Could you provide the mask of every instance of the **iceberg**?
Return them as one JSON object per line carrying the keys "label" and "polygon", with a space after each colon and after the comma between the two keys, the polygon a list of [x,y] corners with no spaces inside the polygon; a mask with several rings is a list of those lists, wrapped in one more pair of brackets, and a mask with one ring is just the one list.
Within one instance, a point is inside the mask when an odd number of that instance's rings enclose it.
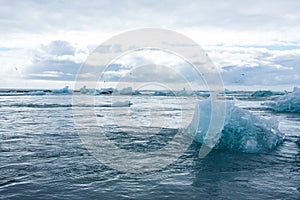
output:
{"label": "iceberg", "polygon": [[264,105],[276,112],[287,112],[296,113],[300,113],[300,88],[296,87],[295,86],[292,93],[288,93],[271,102],[267,102],[262,105]]}
{"label": "iceberg", "polygon": [[113,88],[102,88],[98,90],[96,90],[94,91],[94,95],[110,94],[111,94],[115,92]]}
{"label": "iceberg", "polygon": [[171,91],[155,91],[153,95],[154,96],[175,96],[175,93]]}
{"label": "iceberg", "polygon": [[221,91],[221,94],[233,94],[234,92],[235,91],[231,91],[226,88],[225,89],[222,93]]}
{"label": "iceberg", "polygon": [[121,102],[122,101],[118,101],[113,103],[112,102],[111,107],[129,107],[133,104],[129,101],[125,101]]}
{"label": "iceberg", "polygon": [[42,91],[29,91],[31,92],[26,92],[25,95],[46,95],[46,92]]}
{"label": "iceberg", "polygon": [[98,90],[100,94],[111,94],[115,91],[114,90],[113,88],[100,88],[102,89]]}
{"label": "iceberg", "polygon": [[120,90],[119,94],[124,95],[132,95],[133,91],[132,92],[132,87],[126,87],[128,88],[124,88]]}
{"label": "iceberg", "polygon": [[69,86],[65,86],[64,88],[55,90],[52,91],[52,94],[72,94],[73,93],[70,89],[69,91]]}
{"label": "iceberg", "polygon": [[141,92],[137,90],[136,90],[131,94],[134,95],[141,95]]}
{"label": "iceberg", "polygon": [[283,92],[279,92],[268,90],[258,90],[251,94],[251,96],[256,97],[267,97],[277,95],[283,95],[287,93]]}
{"label": "iceberg", "polygon": [[[214,147],[216,149],[221,149],[233,151],[238,151],[248,153],[256,153],[265,152],[273,149],[279,144],[283,141],[284,136],[278,129],[278,122],[275,118],[267,119],[263,118],[255,115],[248,111],[236,106],[235,104],[235,100],[226,100],[226,111],[225,120],[224,124],[223,129],[219,135],[219,139]],[[196,111],[192,121],[188,128],[188,133],[194,134],[194,141],[204,144],[205,140],[211,138],[207,138],[206,134],[208,130],[210,122],[211,114],[211,97],[205,100],[199,101],[196,107]],[[196,133],[192,133],[191,130],[197,130]]]}
{"label": "iceberg", "polygon": [[210,97],[210,93],[201,93],[201,96],[204,97]]}
{"label": "iceberg", "polygon": [[90,89],[86,88],[85,84],[81,89],[80,87],[80,93],[82,94],[86,94],[90,92]]}
{"label": "iceberg", "polygon": [[176,96],[191,96],[192,95],[192,91],[187,91],[184,87],[183,90],[176,92]]}

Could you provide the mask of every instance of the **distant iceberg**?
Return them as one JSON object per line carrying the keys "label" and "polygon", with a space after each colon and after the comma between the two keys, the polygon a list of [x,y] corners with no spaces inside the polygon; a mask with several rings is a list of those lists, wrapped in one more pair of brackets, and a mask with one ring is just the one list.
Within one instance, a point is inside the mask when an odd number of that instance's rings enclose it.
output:
{"label": "distant iceberg", "polygon": [[95,92],[94,91],[94,89],[90,89],[88,88],[84,85],[81,89],[80,87],[80,93],[83,94],[87,94]]}
{"label": "distant iceberg", "polygon": [[232,91],[231,91],[226,88],[225,88],[224,92],[222,92],[220,93],[227,94],[231,94],[236,92]]}
{"label": "distant iceberg", "polygon": [[133,92],[132,87],[129,87],[121,89],[119,93],[122,95],[131,95]]}
{"label": "distant iceberg", "polygon": [[210,97],[210,93],[201,93],[200,95],[203,97]]}
{"label": "distant iceberg", "polygon": [[[222,131],[218,142],[215,147],[217,149],[224,149],[232,151],[237,151],[249,153],[256,153],[265,152],[273,149],[279,144],[283,141],[284,136],[278,129],[278,121],[272,118],[268,120],[257,116],[248,111],[241,108],[235,106],[235,102],[232,100],[230,101],[226,101],[226,113],[224,127]],[[198,130],[194,136],[194,140],[200,143],[204,143],[207,131],[209,127],[210,121],[211,102],[211,98],[200,101],[198,103],[194,117],[188,129],[189,130]]]}
{"label": "distant iceberg", "polygon": [[133,90],[132,87],[126,87],[128,88],[124,88],[119,91],[119,92],[116,90],[113,91],[113,93],[123,95],[141,95],[141,92],[137,90]]}
{"label": "distant iceberg", "polygon": [[159,90],[154,92],[153,96],[190,96],[199,94],[193,91],[189,91],[184,88],[183,90],[179,91],[159,91]]}
{"label": "distant iceberg", "polygon": [[32,91],[24,93],[27,95],[38,95],[36,96],[42,95],[46,95],[46,92],[42,91]]}
{"label": "distant iceberg", "polygon": [[116,91],[112,88],[103,88],[95,90],[93,94],[95,95],[110,94],[114,93]]}
{"label": "distant iceberg", "polygon": [[53,94],[72,94],[73,93],[72,90],[69,90],[69,86],[65,86],[65,87],[61,89],[55,90],[52,91]]}
{"label": "distant iceberg", "polygon": [[285,93],[286,92],[282,92],[267,90],[258,90],[251,94],[251,96],[256,97],[267,97],[277,95],[284,95]]}
{"label": "distant iceberg", "polygon": [[267,102],[262,105],[264,105],[277,112],[285,112],[300,113],[300,88],[296,87],[295,86],[292,93],[290,93],[286,94],[271,102]]}
{"label": "distant iceberg", "polygon": [[141,95],[141,92],[137,90],[133,91],[132,95]]}
{"label": "distant iceberg", "polygon": [[175,96],[175,93],[171,91],[155,91],[153,95],[154,96]]}
{"label": "distant iceberg", "polygon": [[121,102],[122,101],[118,101],[113,103],[112,102],[111,107],[129,107],[133,104],[129,101],[125,101]]}
{"label": "distant iceberg", "polygon": [[189,91],[184,88],[183,89],[183,90],[176,92],[176,96],[190,96],[194,93],[191,91]]}

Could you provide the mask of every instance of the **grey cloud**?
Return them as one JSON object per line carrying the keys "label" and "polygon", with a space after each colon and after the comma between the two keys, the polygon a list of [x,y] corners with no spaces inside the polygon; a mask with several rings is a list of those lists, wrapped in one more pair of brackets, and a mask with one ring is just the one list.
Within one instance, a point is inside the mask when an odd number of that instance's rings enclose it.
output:
{"label": "grey cloud", "polygon": [[248,86],[255,85],[295,85],[299,84],[299,80],[300,76],[297,74],[300,74],[300,68],[290,69],[278,69],[268,66],[246,67],[240,68],[242,67],[227,66],[229,67],[224,67],[221,73],[223,80],[225,85],[250,85]]}
{"label": "grey cloud", "polygon": [[47,54],[56,55],[74,55],[76,48],[72,46],[66,41],[54,40],[56,41],[52,41],[50,44],[46,45],[42,45],[40,49],[40,50],[49,53]]}
{"label": "grey cloud", "polygon": [[76,61],[76,48],[67,42],[65,41],[52,41],[51,43],[46,45],[42,45],[34,51],[33,59],[33,63],[29,66],[26,72],[27,78],[32,79],[55,80],[74,80],[77,73],[82,63]]}
{"label": "grey cloud", "polygon": [[1,0],[0,16],[1,20],[0,32],[31,32],[64,31],[73,30],[100,31],[121,30],[147,26],[171,28],[189,28],[193,27],[204,28],[209,27],[225,29],[236,29],[241,31],[248,30],[284,30],[288,27],[299,26],[300,16],[299,10],[300,6],[300,2],[291,0],[281,1],[240,1],[236,0],[226,1],[178,1],[164,0],[159,3],[151,1],[100,1],[92,0],[87,3],[84,1],[61,1],[57,0],[49,1],[37,1],[33,0],[21,1],[15,1]]}
{"label": "grey cloud", "polygon": [[[299,50],[280,51],[276,50],[269,50],[262,48],[252,48],[243,47],[231,48],[221,47],[215,56],[220,56],[219,60],[223,60],[221,73],[225,84],[244,85],[266,85],[297,84],[299,81],[300,67],[300,54]],[[34,52],[33,63],[28,67],[27,74],[27,78],[32,79],[55,80],[75,80],[77,74],[83,61],[79,62],[76,58],[76,52],[82,51],[66,41],[53,41],[46,45],[42,45]],[[198,73],[186,63],[180,62],[173,64],[173,72],[165,68],[149,64],[160,60],[150,60],[157,57],[149,58],[149,54],[141,55],[133,55],[127,64],[118,64],[117,62],[108,66],[102,78],[106,81],[117,81],[126,76],[127,81],[140,81],[176,82],[185,78],[188,81],[202,81]],[[85,65],[85,69],[81,72],[84,80],[98,80],[101,75],[101,70],[105,67],[97,66],[93,66]],[[241,60],[233,64],[230,57]],[[133,68],[145,65],[147,62],[147,67],[143,67],[132,70]],[[252,65],[243,65],[244,62]],[[231,66],[225,63],[232,63]]]}

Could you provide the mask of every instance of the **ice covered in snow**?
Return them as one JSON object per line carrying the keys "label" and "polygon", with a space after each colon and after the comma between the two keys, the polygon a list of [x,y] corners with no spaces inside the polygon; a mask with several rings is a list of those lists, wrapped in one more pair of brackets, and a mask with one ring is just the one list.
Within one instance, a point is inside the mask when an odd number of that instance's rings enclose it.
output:
{"label": "ice covered in snow", "polygon": [[69,89],[69,86],[65,86],[64,88],[55,90],[52,91],[53,94],[72,94],[73,93],[72,90]]}
{"label": "ice covered in snow", "polygon": [[[274,149],[278,144],[282,142],[284,136],[278,129],[278,123],[276,119],[266,119],[255,115],[250,112],[239,107],[235,106],[235,100],[226,101],[226,109],[225,122],[218,141],[215,147],[217,149],[224,149],[232,151],[239,151],[249,153],[256,153],[263,152]],[[196,107],[196,111],[193,118],[192,122],[187,130],[197,130],[194,136],[194,140],[200,143],[204,143],[207,131],[209,127],[211,115],[211,97],[205,100],[199,101]]]}
{"label": "ice covered in snow", "polygon": [[251,94],[251,96],[256,97],[267,97],[275,95],[284,95],[285,93],[286,92],[282,92],[267,90],[258,90]]}
{"label": "ice covered in snow", "polygon": [[46,92],[42,91],[31,91],[24,94],[28,95],[46,95]]}
{"label": "ice covered in snow", "polygon": [[300,113],[300,88],[296,87],[295,86],[292,93],[288,93],[284,95],[273,101],[264,103],[264,105],[277,112],[285,112]]}

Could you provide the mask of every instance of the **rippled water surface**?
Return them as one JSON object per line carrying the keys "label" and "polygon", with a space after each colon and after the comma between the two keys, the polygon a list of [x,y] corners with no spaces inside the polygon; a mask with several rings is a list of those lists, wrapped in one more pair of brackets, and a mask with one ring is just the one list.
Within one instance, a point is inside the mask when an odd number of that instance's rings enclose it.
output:
{"label": "rippled water surface", "polygon": [[[71,95],[21,96],[0,96],[0,199],[92,199],[229,199],[300,199],[300,148],[296,141],[300,133],[300,114],[275,113],[265,108],[260,104],[266,99],[258,99],[248,98],[248,93],[240,93],[235,96],[239,99],[238,105],[258,115],[268,117],[278,117],[280,129],[285,135],[284,142],[273,151],[261,154],[248,154],[239,152],[219,151],[213,151],[203,159],[198,158],[198,152],[201,145],[194,142],[175,162],[159,170],[152,172],[132,174],[121,172],[103,164],[92,155],[83,144],[74,126]],[[130,108],[113,108],[100,106],[109,102],[109,97],[97,96],[95,100],[97,106],[94,113],[100,128],[107,129],[107,137],[123,149],[140,152],[159,149],[175,136],[178,129],[178,122],[189,123],[193,113],[194,104],[192,97],[182,97],[181,101],[187,103],[184,112],[173,97],[154,97],[134,96],[130,98],[133,104]],[[83,103],[74,105],[85,114],[84,110],[91,105]],[[150,138],[144,136],[153,134],[159,128],[159,133]],[[117,126],[112,127],[111,122],[117,119]],[[87,125],[91,116],[85,116]],[[163,128],[159,127],[163,123]]]}

